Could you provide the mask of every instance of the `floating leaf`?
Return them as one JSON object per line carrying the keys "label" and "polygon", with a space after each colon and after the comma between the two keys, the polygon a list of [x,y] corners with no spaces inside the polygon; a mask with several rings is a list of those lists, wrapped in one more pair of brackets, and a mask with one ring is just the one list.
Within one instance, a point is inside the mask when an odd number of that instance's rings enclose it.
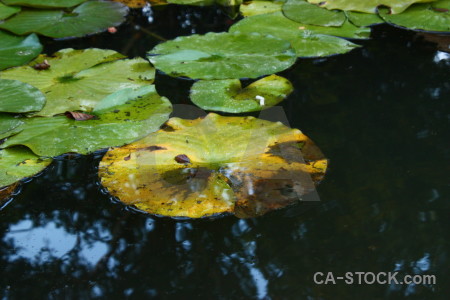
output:
{"label": "floating leaf", "polygon": [[380,9],[379,14],[386,22],[410,29],[438,32],[450,32],[450,0],[443,0],[427,4],[421,4],[413,5],[401,14],[394,15],[389,13],[388,9]]}
{"label": "floating leaf", "polygon": [[100,1],[88,1],[76,7],[70,13],[63,10],[45,10],[25,9],[21,12],[10,18],[0,25],[0,28],[8,30],[16,34],[21,35],[33,32],[54,38],[73,37],[80,37],[89,34],[100,32],[105,30],[109,27],[117,26],[121,24],[128,12],[128,8],[124,5],[118,2]]}
{"label": "floating leaf", "polygon": [[[27,66],[10,69],[0,73],[0,78],[20,80],[38,88],[46,95],[47,102],[43,109],[36,115],[45,116],[50,116],[68,111],[91,111],[99,101],[106,96],[124,88],[134,88],[153,83],[155,71],[146,60],[141,58],[131,59],[122,59],[122,55],[114,51],[91,48],[84,50],[64,49],[49,57],[41,56]],[[46,60],[52,66],[46,70],[35,70],[33,66]]]}
{"label": "floating leaf", "polygon": [[104,98],[92,113],[97,118],[84,121],[78,121],[70,119],[65,116],[24,118],[21,132],[7,139],[0,147],[7,147],[15,145],[25,145],[35,153],[42,156],[56,156],[68,152],[74,152],[85,154],[104,148],[114,146],[120,146],[132,142],[157,130],[167,120],[171,110],[171,104],[167,99],[158,95],[153,85],[149,85],[135,89],[127,88],[116,92]]}
{"label": "floating leaf", "polygon": [[1,140],[12,135],[21,131],[20,125],[24,124],[23,123],[22,121],[10,115],[6,114],[0,114],[0,140]]}
{"label": "floating leaf", "polygon": [[411,4],[415,3],[424,2],[431,2],[436,0],[325,0],[306,0],[309,2],[331,10],[334,9],[338,9],[348,11],[356,11],[368,13],[376,13],[377,7],[381,6],[385,6],[390,7],[390,9],[393,14],[397,14],[401,13],[408,8]]}
{"label": "floating leaf", "polygon": [[246,17],[263,14],[282,11],[281,10],[284,2],[279,1],[249,1],[251,2],[244,3],[240,5],[240,11],[243,16]]}
{"label": "floating leaf", "polygon": [[21,65],[28,62],[37,56],[42,50],[42,46],[39,41],[38,37],[34,33],[26,37],[21,37],[15,36],[0,30],[0,70],[11,67]]}
{"label": "floating leaf", "polygon": [[330,26],[339,27],[343,25],[346,20],[345,12],[334,10],[328,10],[326,9],[307,2],[304,0],[288,0],[283,6],[282,10],[285,16],[290,19],[297,22],[305,24],[317,25],[324,26]]}
{"label": "floating leaf", "polygon": [[204,35],[193,35],[179,38],[157,45],[150,53],[150,61],[159,69],[172,76],[185,76],[198,79],[210,79],[253,78],[282,71],[294,64],[296,57],[288,41],[269,36],[265,36],[255,33],[250,34],[232,33],[209,33]]}
{"label": "floating leaf", "polygon": [[19,7],[11,6],[7,6],[3,4],[0,1],[0,20],[3,20],[21,11],[21,8]]}
{"label": "floating leaf", "polygon": [[377,14],[372,14],[357,12],[347,11],[345,12],[349,21],[356,26],[363,27],[384,23],[384,20],[380,18]]}
{"label": "floating leaf", "polygon": [[230,32],[258,32],[264,34],[270,34],[289,41],[299,57],[306,57],[327,56],[337,54],[345,53],[359,46],[358,45],[337,37],[325,35],[326,34],[335,35],[340,34],[345,37],[362,38],[366,38],[370,33],[370,29],[363,28],[359,28],[346,22],[343,26],[339,28],[308,25],[300,24],[287,18],[280,12],[261,15],[257,15],[243,19],[230,28]]}
{"label": "floating leaf", "polygon": [[31,152],[30,150],[23,147],[14,147],[12,148],[0,150],[0,187],[8,186],[26,177],[29,177],[34,175],[41,171],[45,168],[51,163],[52,159],[44,159],[40,158]]}
{"label": "floating leaf", "polygon": [[36,88],[28,84],[15,80],[4,79],[0,79],[0,111],[4,112],[21,113],[36,111],[41,110],[45,103],[45,96]]}
{"label": "floating leaf", "polygon": [[[100,163],[99,172],[102,183],[112,195],[120,199],[124,203],[153,214],[197,218],[227,212],[233,212],[239,217],[251,217],[263,214],[270,210],[279,208],[297,202],[300,196],[314,190],[314,184],[321,180],[326,170],[327,162],[318,148],[304,135],[298,129],[291,129],[281,124],[249,117],[223,117],[216,114],[209,114],[204,119],[188,120],[173,118],[169,120],[166,127],[132,144],[108,151]],[[181,155],[187,158],[181,163],[175,159]]]}
{"label": "floating leaf", "polygon": [[220,111],[234,113],[239,113],[257,111],[276,105],[280,102],[292,92],[293,88],[290,82],[284,78],[276,75],[272,75],[254,82],[243,89],[241,83],[238,79],[216,80],[206,80],[198,81],[191,87],[191,99],[193,103],[205,110]]}

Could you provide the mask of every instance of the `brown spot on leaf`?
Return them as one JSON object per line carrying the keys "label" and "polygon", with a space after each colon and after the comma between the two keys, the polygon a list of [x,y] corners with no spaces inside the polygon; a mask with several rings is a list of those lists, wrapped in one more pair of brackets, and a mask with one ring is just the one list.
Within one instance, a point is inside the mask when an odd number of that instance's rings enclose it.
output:
{"label": "brown spot on leaf", "polygon": [[174,158],[177,163],[188,164],[190,163],[190,160],[188,156],[184,154],[179,154],[181,155],[178,155]]}
{"label": "brown spot on leaf", "polygon": [[153,151],[162,150],[167,150],[167,148],[161,147],[156,145],[152,145],[152,146],[140,148],[137,148],[136,151],[147,151],[147,150],[151,152]]}
{"label": "brown spot on leaf", "polygon": [[46,70],[50,68],[50,65],[47,60],[45,60],[41,63],[39,63],[32,66],[33,68],[33,69],[41,71],[42,70]]}
{"label": "brown spot on leaf", "polygon": [[125,162],[126,161],[130,160],[131,156],[131,154],[127,155],[129,156],[124,157]]}
{"label": "brown spot on leaf", "polygon": [[449,10],[444,8],[432,8],[434,11],[439,12],[449,12]]}
{"label": "brown spot on leaf", "polygon": [[96,116],[85,113],[80,112],[76,112],[66,111],[64,114],[67,118],[76,120],[77,121],[84,121],[96,118]]}

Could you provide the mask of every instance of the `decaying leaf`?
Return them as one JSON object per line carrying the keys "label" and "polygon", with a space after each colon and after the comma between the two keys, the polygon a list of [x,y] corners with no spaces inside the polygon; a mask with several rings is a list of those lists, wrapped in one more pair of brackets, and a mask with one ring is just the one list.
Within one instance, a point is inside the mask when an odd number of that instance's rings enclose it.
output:
{"label": "decaying leaf", "polygon": [[325,174],[327,162],[320,150],[299,130],[289,128],[281,124],[250,117],[224,117],[211,113],[202,119],[188,120],[173,118],[169,120],[166,127],[132,144],[108,151],[100,163],[99,174],[102,183],[112,195],[129,205],[133,205],[139,209],[152,214],[197,218],[223,213],[232,213],[241,218],[258,216],[272,210],[297,202],[302,195],[314,191],[314,184],[319,182]]}
{"label": "decaying leaf", "polygon": [[92,119],[96,117],[97,116],[85,113],[79,112],[75,112],[67,111],[66,113],[65,111],[65,116],[70,119],[72,119],[78,121],[83,121]]}
{"label": "decaying leaf", "polygon": [[122,3],[126,5],[131,8],[139,8],[143,7],[152,1],[140,0],[113,0],[113,1]]}

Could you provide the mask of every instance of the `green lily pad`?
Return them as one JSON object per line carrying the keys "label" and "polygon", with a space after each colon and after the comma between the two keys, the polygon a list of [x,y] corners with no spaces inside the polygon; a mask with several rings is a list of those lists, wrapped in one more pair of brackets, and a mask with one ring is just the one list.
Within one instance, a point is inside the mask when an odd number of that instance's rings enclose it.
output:
{"label": "green lily pad", "polygon": [[356,11],[375,14],[379,6],[386,6],[390,8],[391,13],[396,14],[402,13],[405,10],[413,3],[427,2],[431,2],[436,0],[331,0],[327,1],[319,0],[306,0],[309,2],[331,10],[334,9],[338,9],[348,11]]}
{"label": "green lily pad", "polygon": [[2,0],[5,4],[10,5],[17,5],[35,7],[72,7],[88,0]]}
{"label": "green lily pad", "polygon": [[370,37],[370,29],[366,28],[361,28],[353,25],[347,21],[340,28],[332,27],[318,26],[298,23],[287,18],[280,12],[271,13],[262,15],[257,15],[245,18],[236,23],[230,28],[230,32],[255,32],[275,34],[278,31],[283,31],[283,35],[287,32],[292,35],[291,31],[298,32],[304,32],[307,34],[321,34],[341,37],[353,39],[366,39]]}
{"label": "green lily pad", "polygon": [[413,5],[401,14],[396,15],[390,14],[387,9],[380,9],[379,14],[385,21],[395,25],[415,30],[438,32],[450,32],[450,0],[442,0],[427,4],[421,4]]}
{"label": "green lily pad", "polygon": [[103,31],[109,27],[118,26],[123,22],[128,12],[128,7],[118,2],[100,1],[88,1],[76,7],[70,13],[64,10],[46,9],[37,10],[33,9],[24,9],[19,13],[0,24],[0,28],[8,30],[16,34],[21,35],[34,32],[47,36],[55,38],[72,37],[81,37],[86,35]]}
{"label": "green lily pad", "polygon": [[[50,56],[41,56],[28,65],[0,72],[0,78],[19,80],[36,87],[46,95],[47,101],[43,109],[36,115],[43,116],[50,116],[67,111],[91,111],[99,101],[108,95],[124,88],[134,88],[153,83],[155,69],[145,60],[141,58],[131,59],[120,59],[124,56],[114,51],[91,48],[84,50],[64,49]],[[45,70],[35,70],[33,66],[43,62],[46,59],[51,68]]]}
{"label": "green lily pad", "polygon": [[289,41],[299,57],[313,57],[326,56],[345,53],[359,46],[358,45],[338,37],[330,36],[340,34],[347,37],[360,38],[366,38],[370,33],[370,29],[364,28],[359,28],[346,22],[343,26],[339,28],[308,25],[300,24],[287,18],[280,12],[253,16],[244,19],[235,24],[230,28],[230,32],[258,32],[264,34],[269,34]]}
{"label": "green lily pad", "polygon": [[343,25],[346,20],[345,12],[334,10],[329,10],[307,2],[304,0],[289,0],[283,5],[282,10],[286,17],[294,21],[305,24],[324,26],[328,26],[339,27]]}
{"label": "green lily pad", "polygon": [[51,163],[52,159],[44,159],[40,158],[34,154],[28,149],[23,147],[15,147],[11,148],[0,150],[0,187],[8,186],[24,178],[32,176],[38,173],[47,167]]}
{"label": "green lily pad", "polygon": [[314,183],[318,183],[325,174],[327,162],[320,150],[304,135],[297,129],[291,129],[278,122],[272,122],[249,117],[225,117],[210,113],[204,119],[186,120],[175,118],[170,119],[164,128],[132,144],[108,151],[99,165],[99,174],[102,183],[111,194],[127,204],[149,213],[170,216],[197,218],[222,213],[233,213],[239,217],[253,217],[297,202],[301,196],[314,190]]}
{"label": "green lily pad", "polygon": [[205,110],[220,111],[234,113],[239,113],[257,111],[273,106],[279,103],[294,90],[288,79],[275,75],[271,75],[256,81],[244,88],[242,88],[240,80],[236,79],[216,80],[207,80],[197,81],[192,87],[190,96],[193,103]]}
{"label": "green lily pad", "polygon": [[42,46],[39,41],[38,37],[34,33],[26,37],[21,37],[15,36],[0,30],[0,70],[11,67],[21,65],[28,62],[37,56],[42,50]]}
{"label": "green lily pad", "polygon": [[149,53],[151,62],[159,69],[172,76],[184,76],[197,79],[212,79],[253,78],[282,71],[293,65],[296,60],[296,56],[288,41],[270,36],[265,36],[255,33],[250,34],[234,33],[209,33],[204,35],[194,35],[178,38],[158,45]]}
{"label": "green lily pad", "polygon": [[34,87],[28,84],[15,80],[4,79],[0,79],[0,111],[5,112],[19,113],[23,113],[41,110],[45,104],[46,100],[44,94]]}
{"label": "green lily pad", "polygon": [[20,125],[22,125],[24,121],[19,120],[19,119],[7,114],[0,114],[0,140],[1,140],[12,135],[21,131]]}
{"label": "green lily pad", "polygon": [[376,14],[371,14],[358,12],[346,11],[346,15],[349,21],[356,26],[363,27],[384,23],[384,20],[381,18]]}
{"label": "green lily pad", "polygon": [[20,7],[12,6],[7,6],[3,4],[0,1],[0,20],[3,20],[21,11],[21,9]]}
{"label": "green lily pad", "polygon": [[285,2],[278,1],[252,1],[241,4],[239,8],[241,14],[245,17],[275,12],[280,12],[284,3]]}
{"label": "green lily pad", "polygon": [[157,130],[168,118],[171,111],[171,105],[169,100],[158,95],[153,84],[134,89],[129,88],[120,90],[104,98],[92,113],[96,118],[84,121],[76,121],[65,116],[24,118],[21,132],[7,139],[1,147],[8,147],[16,145],[25,145],[35,153],[42,156],[55,156],[69,152],[74,152],[85,154],[104,148],[123,145],[132,142]]}

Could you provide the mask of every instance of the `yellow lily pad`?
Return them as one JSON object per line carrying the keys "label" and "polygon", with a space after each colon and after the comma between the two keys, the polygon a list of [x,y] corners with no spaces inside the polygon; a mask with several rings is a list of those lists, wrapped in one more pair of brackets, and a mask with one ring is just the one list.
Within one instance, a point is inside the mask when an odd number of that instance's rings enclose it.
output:
{"label": "yellow lily pad", "polygon": [[287,127],[278,122],[272,122],[250,117],[225,117],[212,113],[203,118],[191,120],[171,118],[163,129],[149,135],[143,139],[123,147],[110,149],[100,163],[99,174],[102,183],[111,194],[127,204],[149,213],[175,217],[184,217],[197,218],[225,213],[233,213],[240,218],[260,216],[269,211],[295,203],[305,194],[314,191],[315,185],[323,179],[327,166],[327,161],[320,150],[300,130]]}

